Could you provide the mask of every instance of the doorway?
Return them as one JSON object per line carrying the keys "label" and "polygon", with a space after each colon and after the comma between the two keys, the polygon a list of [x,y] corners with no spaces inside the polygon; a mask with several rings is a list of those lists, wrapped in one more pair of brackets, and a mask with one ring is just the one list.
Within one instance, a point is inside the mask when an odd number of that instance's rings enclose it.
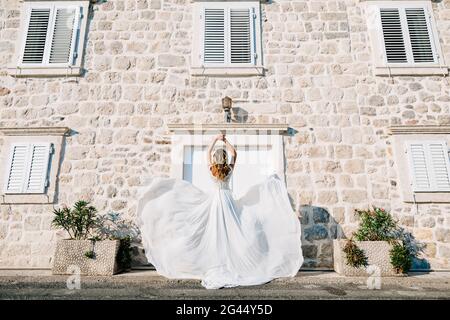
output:
{"label": "doorway", "polygon": [[[282,136],[278,131],[265,133],[253,132],[233,132],[227,134],[227,139],[237,150],[238,155],[234,172],[230,182],[234,195],[238,198],[245,194],[250,187],[261,182],[271,174],[277,174],[284,182],[284,159],[283,140]],[[180,178],[190,182],[205,192],[210,192],[214,184],[208,169],[206,153],[207,149],[217,130],[213,130],[206,132],[202,130],[197,133],[190,131],[183,131],[177,132],[172,137],[172,166],[171,176],[175,178]],[[221,142],[217,142],[216,148],[221,146]]]}
{"label": "doorway", "polygon": [[[250,187],[261,182],[271,174],[276,173],[274,158],[271,156],[272,146],[268,145],[257,146],[235,145],[238,154],[235,169],[230,182],[231,187],[235,196],[239,197],[243,196]],[[184,150],[183,173],[183,179],[190,182],[205,192],[209,192],[214,185],[207,166],[207,146],[185,146]]]}

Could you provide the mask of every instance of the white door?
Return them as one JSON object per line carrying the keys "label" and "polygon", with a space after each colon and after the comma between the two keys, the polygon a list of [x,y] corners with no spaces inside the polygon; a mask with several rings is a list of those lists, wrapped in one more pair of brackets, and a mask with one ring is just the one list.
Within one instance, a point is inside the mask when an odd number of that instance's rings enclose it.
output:
{"label": "white door", "polygon": [[206,153],[207,147],[205,146],[185,146],[184,150],[183,173],[183,179],[190,182],[205,192],[210,192],[214,186],[213,180],[210,177],[209,171],[207,163]]}
{"label": "white door", "polygon": [[[274,158],[272,147],[269,145],[256,146],[248,145],[237,145],[237,151],[238,155],[234,173],[231,181],[231,185],[234,195],[238,198],[242,196],[252,186],[261,182],[271,174],[275,172],[276,159]],[[206,146],[185,146],[184,151],[183,174],[183,179],[192,183],[204,191],[209,193],[213,188],[213,184],[208,167],[207,168]]]}
{"label": "white door", "polygon": [[247,190],[252,186],[261,182],[271,174],[274,172],[273,158],[271,154],[271,146],[238,146],[237,150],[238,154],[236,166],[232,178],[231,185],[235,196],[239,198],[244,195]]}

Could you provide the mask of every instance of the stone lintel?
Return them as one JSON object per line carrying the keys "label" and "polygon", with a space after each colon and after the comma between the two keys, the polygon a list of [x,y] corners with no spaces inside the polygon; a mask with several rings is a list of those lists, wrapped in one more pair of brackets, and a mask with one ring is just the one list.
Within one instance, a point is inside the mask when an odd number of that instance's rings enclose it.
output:
{"label": "stone lintel", "polygon": [[[243,1],[247,2],[251,1],[264,3],[268,3],[271,1],[269,0],[234,0],[232,1],[239,2],[245,2]],[[214,2],[224,1],[222,0],[190,0],[191,3],[198,2],[207,2],[205,1]]]}
{"label": "stone lintel", "polygon": [[272,134],[274,133],[279,134],[283,134],[289,132],[289,126],[286,124],[253,124],[231,123],[223,123],[219,124],[168,124],[168,127],[171,132],[178,133],[187,133],[185,132],[194,133],[216,133],[221,132],[230,133],[249,133],[251,132]]}
{"label": "stone lintel", "polygon": [[67,134],[71,129],[67,127],[16,127],[12,128],[0,127],[0,133],[6,136],[63,136]]}
{"label": "stone lintel", "polygon": [[388,130],[389,134],[393,135],[408,134],[450,134],[450,126],[428,125],[415,125],[409,126],[406,125],[402,126],[392,126],[388,128]]}

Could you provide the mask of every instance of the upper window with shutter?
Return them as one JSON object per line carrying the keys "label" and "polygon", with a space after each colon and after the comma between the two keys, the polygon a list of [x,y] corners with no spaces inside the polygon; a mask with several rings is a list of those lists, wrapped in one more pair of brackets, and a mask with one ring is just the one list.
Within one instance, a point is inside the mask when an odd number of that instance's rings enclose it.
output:
{"label": "upper window with shutter", "polygon": [[[369,19],[368,17],[369,30],[371,30],[376,41],[373,41],[377,75],[407,75],[411,74],[424,75],[429,74],[448,75],[448,68],[445,66],[441,52],[438,35],[433,17],[432,8],[429,1],[413,1],[395,1],[371,2],[368,6]],[[376,28],[376,33],[373,29]]]}
{"label": "upper window with shutter", "polygon": [[22,15],[22,36],[18,51],[18,61],[16,66],[10,70],[11,75],[16,76],[43,75],[80,75],[81,71],[81,64],[87,16],[89,5],[89,1],[26,1],[23,6]]}
{"label": "upper window with shutter", "polygon": [[411,181],[412,187],[414,192],[450,192],[450,169],[449,150],[445,141],[414,141],[412,142],[407,142],[407,151],[409,160]]}
{"label": "upper window with shutter", "polygon": [[4,193],[7,194],[40,194],[45,193],[48,182],[48,177],[50,158],[53,148],[51,143],[18,143],[12,145],[10,155],[9,162],[7,163]]}
{"label": "upper window with shutter", "polygon": [[194,31],[193,66],[193,74],[242,75],[262,74],[261,45],[260,5],[259,1],[207,1],[195,3],[195,7],[194,14],[199,18],[195,20]]}

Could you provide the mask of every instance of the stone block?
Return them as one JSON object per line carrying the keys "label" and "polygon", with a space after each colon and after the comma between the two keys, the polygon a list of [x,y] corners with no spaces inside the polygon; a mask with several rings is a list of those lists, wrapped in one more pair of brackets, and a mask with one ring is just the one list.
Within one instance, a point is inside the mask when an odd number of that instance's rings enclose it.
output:
{"label": "stone block", "polygon": [[437,228],[435,232],[435,236],[437,241],[438,241],[446,243],[450,243],[450,229],[444,228]]}
{"label": "stone block", "polygon": [[304,229],[304,236],[307,241],[311,242],[316,240],[320,240],[327,239],[329,235],[328,232],[327,228],[321,225],[314,225],[314,226]]}
{"label": "stone block", "polygon": [[185,62],[185,58],[182,56],[173,55],[169,54],[162,54],[160,55],[159,55],[157,60],[158,62],[158,66],[161,67],[179,67],[184,66]]}
{"label": "stone block", "polygon": [[367,192],[364,190],[342,190],[342,201],[350,203],[366,203],[367,205]]}
{"label": "stone block", "polygon": [[316,223],[328,223],[330,219],[330,215],[329,215],[328,211],[323,208],[318,207],[314,207],[313,210],[313,222]]}

